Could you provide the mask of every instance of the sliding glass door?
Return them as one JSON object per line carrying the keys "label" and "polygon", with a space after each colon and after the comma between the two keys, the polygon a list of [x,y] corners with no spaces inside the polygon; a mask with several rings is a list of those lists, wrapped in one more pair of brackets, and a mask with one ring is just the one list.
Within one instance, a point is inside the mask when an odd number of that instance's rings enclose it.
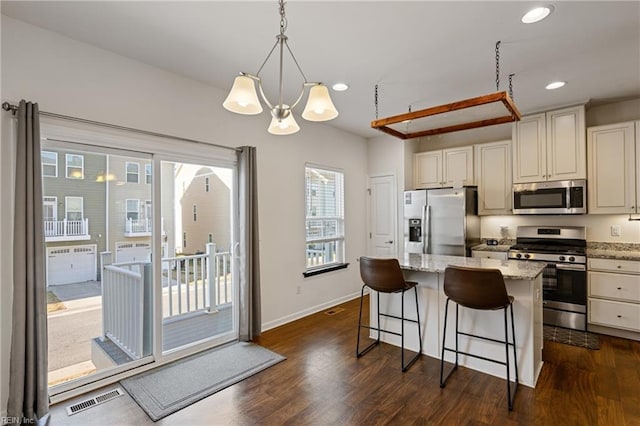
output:
{"label": "sliding glass door", "polygon": [[169,353],[181,350],[188,351],[190,346],[205,342],[224,342],[237,339],[237,328],[236,277],[232,252],[234,238],[234,225],[235,173],[233,168],[195,163],[160,160],[161,180],[160,188],[162,203],[161,213],[163,219],[161,277],[159,290],[162,295],[162,353]]}
{"label": "sliding glass door", "polygon": [[[237,261],[233,254],[237,239],[238,196],[237,191],[237,169],[235,152],[184,142],[174,146],[91,131],[43,125],[42,149],[44,226],[46,243],[49,372],[48,379],[51,396],[67,392],[79,386],[97,387],[116,375],[131,375],[140,367],[159,365],[204,349],[238,339],[238,308]],[[181,150],[192,152],[190,156],[182,155]]]}

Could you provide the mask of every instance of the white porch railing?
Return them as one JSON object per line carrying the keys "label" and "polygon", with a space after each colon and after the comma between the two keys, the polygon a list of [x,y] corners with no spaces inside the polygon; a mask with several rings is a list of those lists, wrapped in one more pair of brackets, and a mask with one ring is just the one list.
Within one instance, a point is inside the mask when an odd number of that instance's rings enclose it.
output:
{"label": "white porch railing", "polygon": [[322,250],[317,250],[307,249],[306,251],[307,267],[315,266],[317,265],[321,265],[325,263],[324,258],[324,251]]}
{"label": "white porch railing", "polygon": [[44,231],[45,237],[68,237],[89,236],[89,231],[88,218],[80,220],[67,220],[66,218],[62,220],[44,220]]}
{"label": "white porch railing", "polygon": [[[151,319],[151,262],[127,262],[112,264],[112,254],[108,252],[101,253],[102,285],[103,338],[108,338],[134,359],[138,359],[147,354],[150,347]],[[162,258],[162,287],[163,319],[168,320],[182,315],[201,311],[216,312],[221,305],[233,303],[233,288],[231,274],[231,252],[215,253],[215,244],[211,243],[206,245],[206,253],[197,255],[166,258]]]}
{"label": "white porch railing", "polygon": [[174,317],[188,313],[200,311],[216,311],[220,305],[232,303],[231,256],[231,252],[215,252],[215,243],[208,243],[206,247],[206,253],[197,255],[162,258],[162,272],[167,300],[163,314],[164,318]]}
{"label": "white porch railing", "polygon": [[127,218],[125,224],[125,234],[129,234],[150,233],[152,232],[152,219],[135,219]]}
{"label": "white porch railing", "polygon": [[[145,306],[148,302],[148,294],[145,294],[145,281],[149,280],[151,271],[150,264],[135,262],[130,262],[126,264],[111,264],[111,253],[102,253],[102,295],[103,339],[108,338],[133,359],[140,359],[145,353],[145,342],[149,342],[150,336],[145,335],[145,317],[149,318],[150,306]],[[146,324],[147,330],[150,324]]]}

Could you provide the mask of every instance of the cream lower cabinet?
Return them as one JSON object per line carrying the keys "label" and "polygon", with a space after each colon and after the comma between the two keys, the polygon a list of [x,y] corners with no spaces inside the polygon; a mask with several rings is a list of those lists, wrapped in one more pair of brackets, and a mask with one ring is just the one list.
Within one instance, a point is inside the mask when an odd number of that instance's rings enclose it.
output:
{"label": "cream lower cabinet", "polygon": [[524,183],[578,179],[585,179],[587,174],[586,166],[585,113],[584,105],[556,110],[524,117],[513,125],[513,183]]}
{"label": "cream lower cabinet", "polygon": [[414,154],[414,189],[424,189],[448,187],[466,186],[475,185],[475,180],[473,170],[473,146],[469,146],[435,151],[425,152]]}
{"label": "cream lower cabinet", "polygon": [[512,213],[512,201],[511,144],[511,140],[506,140],[497,142],[475,145],[476,181],[478,188],[478,215],[503,215]]}
{"label": "cream lower cabinet", "polygon": [[[640,340],[640,261],[617,260],[611,259],[588,259],[588,321],[591,330],[593,325],[606,328],[594,330],[602,333],[617,335]],[[629,333],[623,335],[616,333],[607,333],[607,330],[619,330]]]}
{"label": "cream lower cabinet", "polygon": [[587,130],[588,164],[588,208],[590,214],[605,214],[640,213],[640,121],[636,122],[632,121],[610,125],[591,127]]}

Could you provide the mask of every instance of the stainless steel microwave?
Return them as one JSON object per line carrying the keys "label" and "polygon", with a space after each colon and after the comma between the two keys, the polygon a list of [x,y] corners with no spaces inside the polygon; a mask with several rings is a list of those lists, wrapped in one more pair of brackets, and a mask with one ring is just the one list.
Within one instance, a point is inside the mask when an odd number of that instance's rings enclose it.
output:
{"label": "stainless steel microwave", "polygon": [[586,189],[586,180],[570,180],[568,181],[560,181],[519,184],[513,184],[513,214],[587,214]]}

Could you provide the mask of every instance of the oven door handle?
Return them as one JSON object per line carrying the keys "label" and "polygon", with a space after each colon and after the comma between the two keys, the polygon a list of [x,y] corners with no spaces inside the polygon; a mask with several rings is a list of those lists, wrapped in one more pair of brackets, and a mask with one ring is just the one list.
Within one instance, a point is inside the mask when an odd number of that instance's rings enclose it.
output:
{"label": "oven door handle", "polygon": [[556,263],[555,268],[559,270],[580,271],[586,271],[586,266],[584,265],[563,264],[557,264]]}

